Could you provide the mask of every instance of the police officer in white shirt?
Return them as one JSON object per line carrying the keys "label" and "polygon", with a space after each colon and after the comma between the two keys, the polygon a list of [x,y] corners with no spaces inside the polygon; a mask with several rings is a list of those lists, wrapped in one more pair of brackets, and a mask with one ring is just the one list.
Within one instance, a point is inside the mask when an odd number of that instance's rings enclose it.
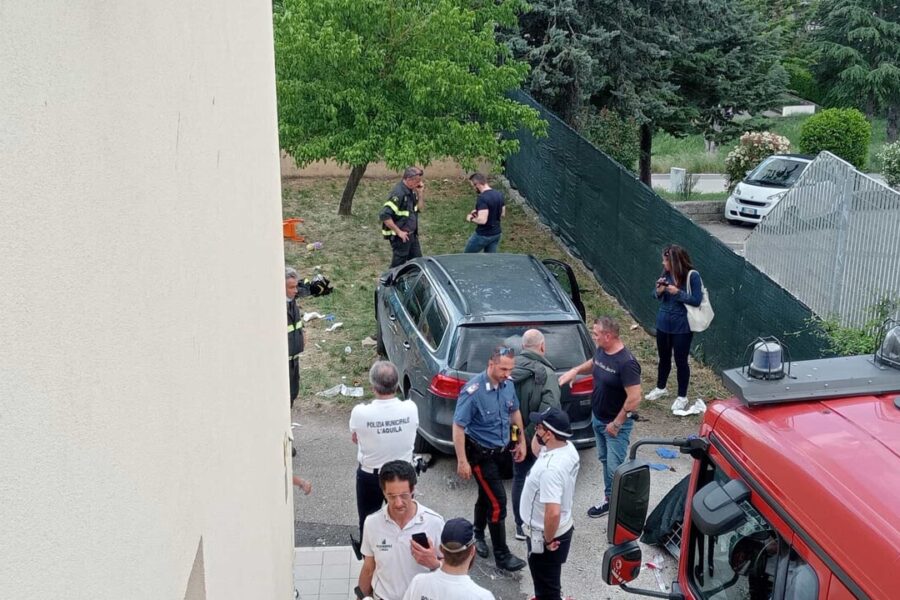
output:
{"label": "police officer in white shirt", "polygon": [[567,414],[561,409],[553,407],[538,413],[531,413],[529,421],[536,425],[531,448],[537,458],[526,479],[520,503],[520,511],[529,552],[528,564],[534,583],[536,600],[561,600],[561,568],[567,559],[574,531],[572,511],[575,484],[580,464],[580,458],[573,444],[567,440],[572,436],[571,425]]}
{"label": "police officer in white shirt", "polygon": [[418,574],[436,570],[441,565],[437,552],[437,542],[441,537],[444,521],[441,516],[414,500],[414,492],[417,479],[414,467],[406,461],[399,460],[386,463],[380,468],[379,477],[386,505],[366,519],[362,542],[363,565],[359,577],[358,587],[364,596],[370,596],[378,600],[401,600],[411,581]]}
{"label": "police officer in white shirt", "polygon": [[475,559],[475,534],[473,525],[464,518],[455,518],[446,522],[441,537],[440,548],[444,558],[440,569],[431,573],[415,575],[402,600],[494,600],[494,595],[489,591],[477,585],[468,574]]}
{"label": "police officer in white shirt", "polygon": [[[418,412],[414,402],[398,399],[396,394],[398,382],[398,372],[395,366],[387,361],[376,361],[369,371],[369,379],[376,399],[367,404],[358,404],[352,410],[349,423],[352,441],[357,444],[358,468],[356,474],[356,495],[360,534],[362,540],[365,518],[380,508],[384,501],[379,481],[379,469],[386,463],[393,460],[413,461],[413,449],[418,423]],[[353,540],[354,548],[358,550],[359,545]]]}

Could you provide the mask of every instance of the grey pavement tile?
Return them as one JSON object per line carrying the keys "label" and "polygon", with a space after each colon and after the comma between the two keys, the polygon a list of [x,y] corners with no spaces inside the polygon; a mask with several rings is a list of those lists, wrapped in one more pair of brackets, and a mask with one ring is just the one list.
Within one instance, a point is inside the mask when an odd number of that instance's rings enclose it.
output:
{"label": "grey pavement tile", "polygon": [[350,590],[349,580],[346,577],[341,579],[322,579],[319,591],[320,598],[329,595],[338,595],[342,597],[348,594]]}
{"label": "grey pavement tile", "polygon": [[321,594],[317,600],[347,600],[347,594]]}
{"label": "grey pavement tile", "polygon": [[297,565],[294,569],[294,577],[295,581],[299,581],[318,580],[322,578],[323,566],[319,564],[317,565]]}
{"label": "grey pavement tile", "polygon": [[321,565],[323,560],[323,553],[319,551],[295,551],[294,562],[294,566],[305,565]]}
{"label": "grey pavement tile", "polygon": [[321,574],[320,578],[324,580],[329,579],[349,579],[350,575],[349,565],[343,564],[332,564],[328,565],[324,565]]}
{"label": "grey pavement tile", "polygon": [[295,581],[295,587],[299,592],[301,600],[308,600],[310,597],[319,595],[320,581],[318,580],[310,580],[308,581]]}
{"label": "grey pavement tile", "polygon": [[344,548],[341,548],[337,550],[328,550],[323,553],[323,565],[345,565],[349,566],[350,562],[350,551]]}

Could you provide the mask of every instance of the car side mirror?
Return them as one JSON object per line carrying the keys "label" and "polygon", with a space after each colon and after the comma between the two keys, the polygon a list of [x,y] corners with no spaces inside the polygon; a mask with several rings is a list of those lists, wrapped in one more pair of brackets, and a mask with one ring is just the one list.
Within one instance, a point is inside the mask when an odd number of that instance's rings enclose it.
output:
{"label": "car side mirror", "polygon": [[631,459],[621,464],[615,472],[612,486],[607,533],[608,543],[612,545],[618,545],[637,540],[642,533],[648,510],[650,490],[650,472],[649,465],[643,460]]}
{"label": "car side mirror", "polygon": [[606,584],[618,586],[628,583],[636,579],[639,575],[642,561],[642,555],[640,547],[636,541],[632,541],[622,544],[608,547],[604,554],[602,564],[602,577]]}
{"label": "car side mirror", "polygon": [[381,278],[381,284],[387,286],[393,285],[394,279],[394,273],[391,271],[384,274]]}
{"label": "car side mirror", "polygon": [[711,481],[696,492],[692,500],[691,509],[691,522],[704,536],[718,536],[733,530],[745,520],[746,516],[739,504],[749,498],[751,493],[748,487],[740,480],[730,480],[724,486],[716,481]]}

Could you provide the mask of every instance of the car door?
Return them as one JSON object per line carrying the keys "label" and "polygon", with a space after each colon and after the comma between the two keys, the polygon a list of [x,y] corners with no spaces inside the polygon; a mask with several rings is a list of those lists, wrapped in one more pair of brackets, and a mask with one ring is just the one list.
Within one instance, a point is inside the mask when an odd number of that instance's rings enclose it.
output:
{"label": "car door", "polygon": [[586,316],[585,309],[580,296],[580,291],[577,280],[571,267],[564,262],[553,259],[544,259],[541,261],[554,277],[564,291],[568,294],[584,322]]}
{"label": "car door", "polygon": [[378,312],[379,325],[388,359],[395,364],[402,374],[408,345],[408,332],[415,324],[414,317],[410,316],[407,306],[412,296],[412,291],[421,274],[421,269],[416,265],[409,265],[398,272],[389,285],[390,289],[381,295],[382,303],[379,307]]}

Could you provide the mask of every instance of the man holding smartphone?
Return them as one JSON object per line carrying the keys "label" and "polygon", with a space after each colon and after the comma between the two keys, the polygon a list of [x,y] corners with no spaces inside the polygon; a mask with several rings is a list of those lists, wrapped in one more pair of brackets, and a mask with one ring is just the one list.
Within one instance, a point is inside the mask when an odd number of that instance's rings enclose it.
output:
{"label": "man holding smartphone", "polygon": [[579,454],[569,439],[572,435],[571,425],[567,414],[559,408],[552,407],[540,412],[532,412],[528,421],[536,426],[532,442],[532,452],[538,456],[526,479],[521,498],[519,510],[522,517],[529,552],[528,565],[533,579],[536,600],[561,600],[561,569],[568,556],[574,529],[574,523],[572,511],[575,485],[580,465]]}
{"label": "man holding smartphone", "polygon": [[358,582],[360,593],[378,600],[401,600],[411,581],[418,574],[436,570],[441,566],[436,550],[436,541],[440,539],[445,522],[441,516],[414,500],[414,492],[417,479],[415,470],[409,462],[396,460],[384,464],[379,472],[379,478],[386,505],[376,512],[368,516],[365,522],[361,549],[364,559]]}

